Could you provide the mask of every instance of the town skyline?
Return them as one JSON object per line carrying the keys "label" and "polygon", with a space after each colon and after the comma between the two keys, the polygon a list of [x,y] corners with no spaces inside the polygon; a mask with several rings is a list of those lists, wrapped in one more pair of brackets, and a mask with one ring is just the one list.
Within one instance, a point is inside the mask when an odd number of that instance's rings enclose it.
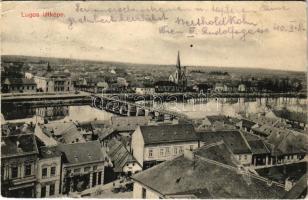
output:
{"label": "town skyline", "polygon": [[[64,59],[78,61],[90,62],[107,63],[111,63],[118,64],[116,63],[123,64],[134,64],[138,66],[139,65],[151,65],[151,66],[155,65],[159,67],[165,66],[169,66],[171,67],[175,65],[176,60],[175,59],[173,63],[161,63],[163,64],[155,63],[129,62],[113,60],[109,60],[91,59],[71,58],[67,57],[57,57],[43,56],[23,55],[12,54],[9,54],[5,55],[1,55],[4,57],[10,56],[15,57],[21,57],[49,59]],[[228,69],[232,70],[233,69],[242,69],[246,70],[250,69],[255,70],[279,71],[284,72],[301,72],[306,73],[307,68],[304,68],[299,70],[295,70],[288,68],[279,69],[273,68],[266,68],[254,67],[250,68],[235,66],[222,66],[206,65],[208,66],[202,65],[192,65],[186,64],[187,63],[180,61],[185,64],[183,64],[183,66],[185,66],[189,68],[197,68],[201,67],[206,69],[207,68],[215,68],[224,70]],[[175,50],[175,54],[176,56],[176,52]],[[55,66],[54,66],[52,67],[57,67]]]}

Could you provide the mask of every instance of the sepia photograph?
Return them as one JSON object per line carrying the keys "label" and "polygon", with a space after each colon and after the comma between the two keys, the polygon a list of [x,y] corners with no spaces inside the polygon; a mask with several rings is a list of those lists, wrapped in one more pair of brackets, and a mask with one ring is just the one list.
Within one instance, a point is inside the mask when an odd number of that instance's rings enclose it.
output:
{"label": "sepia photograph", "polygon": [[1,198],[84,198],[117,199],[307,199],[308,130],[307,113],[307,10],[305,1],[138,1],[6,1],[1,4]]}

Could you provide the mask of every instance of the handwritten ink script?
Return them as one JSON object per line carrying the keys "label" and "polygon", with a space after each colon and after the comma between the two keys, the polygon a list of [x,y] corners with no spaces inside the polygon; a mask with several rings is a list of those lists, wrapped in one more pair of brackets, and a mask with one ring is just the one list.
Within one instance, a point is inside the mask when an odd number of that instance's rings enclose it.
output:
{"label": "handwritten ink script", "polygon": [[89,24],[109,25],[116,24],[123,26],[133,23],[139,23],[141,27],[145,23],[152,23],[159,34],[168,37],[176,37],[180,36],[189,37],[223,37],[245,41],[257,37],[261,37],[266,34],[275,33],[295,34],[298,32],[306,32],[306,21],[300,19],[283,17],[283,21],[279,16],[285,16],[295,11],[284,5],[276,5],[262,3],[254,7],[247,7],[242,4],[235,6],[216,4],[208,4],[204,7],[198,6],[185,7],[181,6],[166,7],[154,5],[139,7],[135,7],[131,5],[116,7],[97,7],[93,8],[81,3],[76,3],[73,8],[73,14],[66,16],[66,21],[69,29],[74,29],[75,26]]}

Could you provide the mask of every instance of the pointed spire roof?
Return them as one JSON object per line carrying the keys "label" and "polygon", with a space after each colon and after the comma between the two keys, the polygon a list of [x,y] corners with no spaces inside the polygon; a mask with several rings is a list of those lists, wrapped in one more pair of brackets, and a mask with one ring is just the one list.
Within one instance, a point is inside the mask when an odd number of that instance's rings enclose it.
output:
{"label": "pointed spire roof", "polygon": [[48,61],[47,66],[47,71],[50,72],[52,71],[51,67]]}
{"label": "pointed spire roof", "polygon": [[177,59],[177,63],[176,64],[177,68],[181,68],[180,61],[180,52],[178,51]]}

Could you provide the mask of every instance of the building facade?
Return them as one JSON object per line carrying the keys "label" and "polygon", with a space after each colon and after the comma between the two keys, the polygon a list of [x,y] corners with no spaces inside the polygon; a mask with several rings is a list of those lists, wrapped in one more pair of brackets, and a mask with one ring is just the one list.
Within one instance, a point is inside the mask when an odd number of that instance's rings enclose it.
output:
{"label": "building facade", "polygon": [[97,141],[90,142],[84,143],[64,144],[57,145],[58,150],[62,153],[62,176],[61,194],[68,194],[77,192],[81,192],[87,189],[103,184],[104,178],[104,171],[105,166],[108,162],[107,153],[102,149],[101,144]]}
{"label": "building facade", "polygon": [[37,91],[37,86],[34,80],[33,79],[19,78],[6,78],[2,86],[2,92],[7,93],[36,93]]}
{"label": "building facade", "polygon": [[2,138],[1,145],[1,195],[4,197],[25,197],[32,198],[36,197],[35,193],[36,173],[36,166],[38,151],[34,135],[32,134],[18,134],[16,135],[10,135]]}
{"label": "building facade", "polygon": [[71,92],[74,90],[70,73],[64,72],[60,72],[54,73],[50,72],[42,75],[38,75],[34,76],[34,79],[37,85],[37,88],[41,90],[42,92],[51,93],[55,92],[59,93],[64,92]]}
{"label": "building facade", "polygon": [[143,126],[138,127],[132,135],[131,151],[136,160],[142,165],[143,169],[149,168],[161,162],[172,159],[178,156],[183,154],[185,149],[189,149],[193,150],[199,147],[199,139],[197,135],[194,130],[193,126],[189,124],[179,124],[175,125]]}
{"label": "building facade", "polygon": [[56,147],[41,147],[39,151],[40,151],[39,158],[37,164],[37,176],[36,193],[36,197],[44,198],[45,197],[55,197],[59,196],[60,192],[61,170],[61,152],[58,151]]}

